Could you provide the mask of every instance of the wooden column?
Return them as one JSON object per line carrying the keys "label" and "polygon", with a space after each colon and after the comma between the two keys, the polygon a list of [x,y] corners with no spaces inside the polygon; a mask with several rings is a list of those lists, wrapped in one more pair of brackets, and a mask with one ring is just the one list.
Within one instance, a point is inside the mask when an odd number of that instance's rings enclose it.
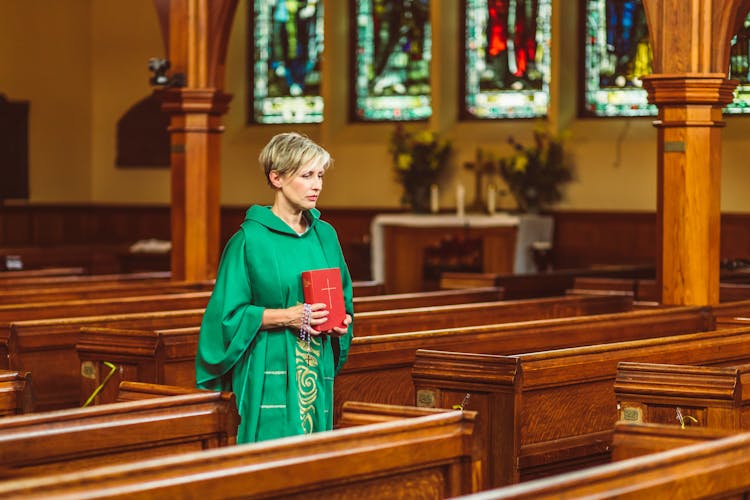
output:
{"label": "wooden column", "polygon": [[162,28],[168,30],[164,37],[171,66],[170,75],[181,73],[185,76],[184,87],[168,87],[165,93],[163,109],[170,114],[171,156],[171,228],[172,250],[171,262],[172,280],[202,280],[215,277],[220,251],[220,134],[223,130],[220,117],[227,112],[230,96],[222,92],[227,44],[238,0],[154,0]]}
{"label": "wooden column", "polygon": [[676,305],[704,305],[715,304],[719,301],[721,129],[724,125],[721,108],[732,100],[732,90],[736,84],[727,80],[722,74],[710,75],[655,75],[645,81],[652,102],[659,106],[659,119],[654,122],[658,132],[658,148],[657,225],[660,242],[657,263],[657,279],[661,279],[661,303]]}
{"label": "wooden column", "polygon": [[165,97],[163,108],[171,114],[170,128],[171,144],[171,238],[172,244],[171,263],[172,279],[192,281],[203,280],[215,277],[220,253],[220,135],[223,130],[220,117],[228,110],[229,96],[213,89],[196,89],[184,88],[170,90]]}
{"label": "wooden column", "polygon": [[654,122],[658,130],[658,173],[657,226],[660,238],[657,259],[657,275],[662,303],[672,305],[710,305],[719,302],[720,187],[722,108],[732,100],[732,91],[738,82],[727,80],[731,36],[747,12],[747,0],[644,0],[652,45],[654,74],[643,79],[651,102],[659,106],[659,118]]}

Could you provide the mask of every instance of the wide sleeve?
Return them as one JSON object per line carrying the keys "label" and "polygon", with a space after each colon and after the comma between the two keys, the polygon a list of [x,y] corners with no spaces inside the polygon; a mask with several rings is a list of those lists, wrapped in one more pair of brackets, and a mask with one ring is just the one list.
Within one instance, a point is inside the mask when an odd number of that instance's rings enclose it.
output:
{"label": "wide sleeve", "polygon": [[201,325],[196,360],[196,381],[198,387],[215,390],[231,390],[230,377],[226,376],[251,345],[261,327],[264,308],[253,305],[253,292],[249,279],[246,255],[246,244],[244,232],[239,230],[230,240],[224,250],[217,275],[215,287],[207,306]]}

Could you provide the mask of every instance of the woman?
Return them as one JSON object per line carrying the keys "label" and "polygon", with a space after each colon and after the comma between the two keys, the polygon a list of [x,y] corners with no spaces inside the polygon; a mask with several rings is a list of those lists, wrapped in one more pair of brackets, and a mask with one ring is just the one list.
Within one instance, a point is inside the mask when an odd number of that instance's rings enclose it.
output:
{"label": "woman", "polygon": [[[252,442],[331,429],[333,417],[333,378],[345,362],[352,336],[352,293],[351,280],[336,233],[331,225],[321,220],[315,206],[322,188],[323,176],[332,161],[328,152],[308,138],[296,133],[283,133],[272,138],[259,156],[268,183],[276,191],[272,207],[255,205],[249,208],[239,231],[229,240],[222,256],[215,287],[202,322],[196,364],[197,385],[202,388],[235,392],[241,421],[237,438],[237,443]],[[325,304],[304,304],[301,277],[302,271],[333,267],[340,268],[347,314],[343,325],[321,333],[314,328],[324,323],[328,315]]]}

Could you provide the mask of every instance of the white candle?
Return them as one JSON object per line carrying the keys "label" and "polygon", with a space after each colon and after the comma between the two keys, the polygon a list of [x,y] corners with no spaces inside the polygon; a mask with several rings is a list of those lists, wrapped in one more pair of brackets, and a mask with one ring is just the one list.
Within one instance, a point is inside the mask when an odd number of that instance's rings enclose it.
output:
{"label": "white candle", "polygon": [[464,202],[465,194],[465,189],[462,184],[458,184],[456,188],[456,209],[458,217],[463,217],[465,212]]}
{"label": "white candle", "polygon": [[439,192],[437,183],[430,186],[430,209],[431,213],[439,213]]}
{"label": "white candle", "polygon": [[491,184],[488,186],[487,197],[487,211],[489,215],[494,215],[496,207],[495,190],[495,186]]}

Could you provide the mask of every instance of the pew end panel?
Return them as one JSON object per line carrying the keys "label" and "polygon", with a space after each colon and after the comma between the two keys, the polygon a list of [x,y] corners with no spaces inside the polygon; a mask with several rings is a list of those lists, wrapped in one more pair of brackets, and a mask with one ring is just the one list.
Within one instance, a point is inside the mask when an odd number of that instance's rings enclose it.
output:
{"label": "pew end panel", "polygon": [[648,363],[620,362],[618,366],[614,387],[619,410],[619,419],[626,422],[683,425],[694,427],[707,427],[737,431],[750,430],[750,365],[745,364],[734,366],[697,366]]}
{"label": "pew end panel", "polygon": [[32,394],[32,378],[30,372],[23,372],[4,370],[0,369],[0,416],[12,415],[29,413],[34,410],[34,404]]}
{"label": "pew end panel", "polygon": [[450,408],[465,401],[467,406],[477,413],[475,432],[482,461],[482,476],[485,480],[484,489],[519,481],[514,468],[502,462],[512,462],[512,457],[518,456],[520,444],[515,438],[519,434],[516,423],[520,420],[513,414],[515,408],[507,402],[514,399],[516,387],[512,385],[504,387],[502,391],[497,390],[500,381],[514,380],[517,367],[514,361],[500,360],[497,356],[477,354],[467,355],[473,363],[464,364],[459,372],[453,371],[454,366],[445,364],[443,360],[463,357],[462,353],[450,353],[421,349],[417,353],[412,373],[416,394],[416,406],[427,408]]}
{"label": "pew end panel", "polygon": [[119,384],[124,381],[133,381],[174,386],[195,387],[195,358],[197,346],[199,327],[190,327],[160,330],[142,330],[93,327],[81,328],[79,341],[76,347],[81,365],[80,393],[81,401],[88,399],[100,386],[102,387],[94,399],[95,404],[116,402]]}

